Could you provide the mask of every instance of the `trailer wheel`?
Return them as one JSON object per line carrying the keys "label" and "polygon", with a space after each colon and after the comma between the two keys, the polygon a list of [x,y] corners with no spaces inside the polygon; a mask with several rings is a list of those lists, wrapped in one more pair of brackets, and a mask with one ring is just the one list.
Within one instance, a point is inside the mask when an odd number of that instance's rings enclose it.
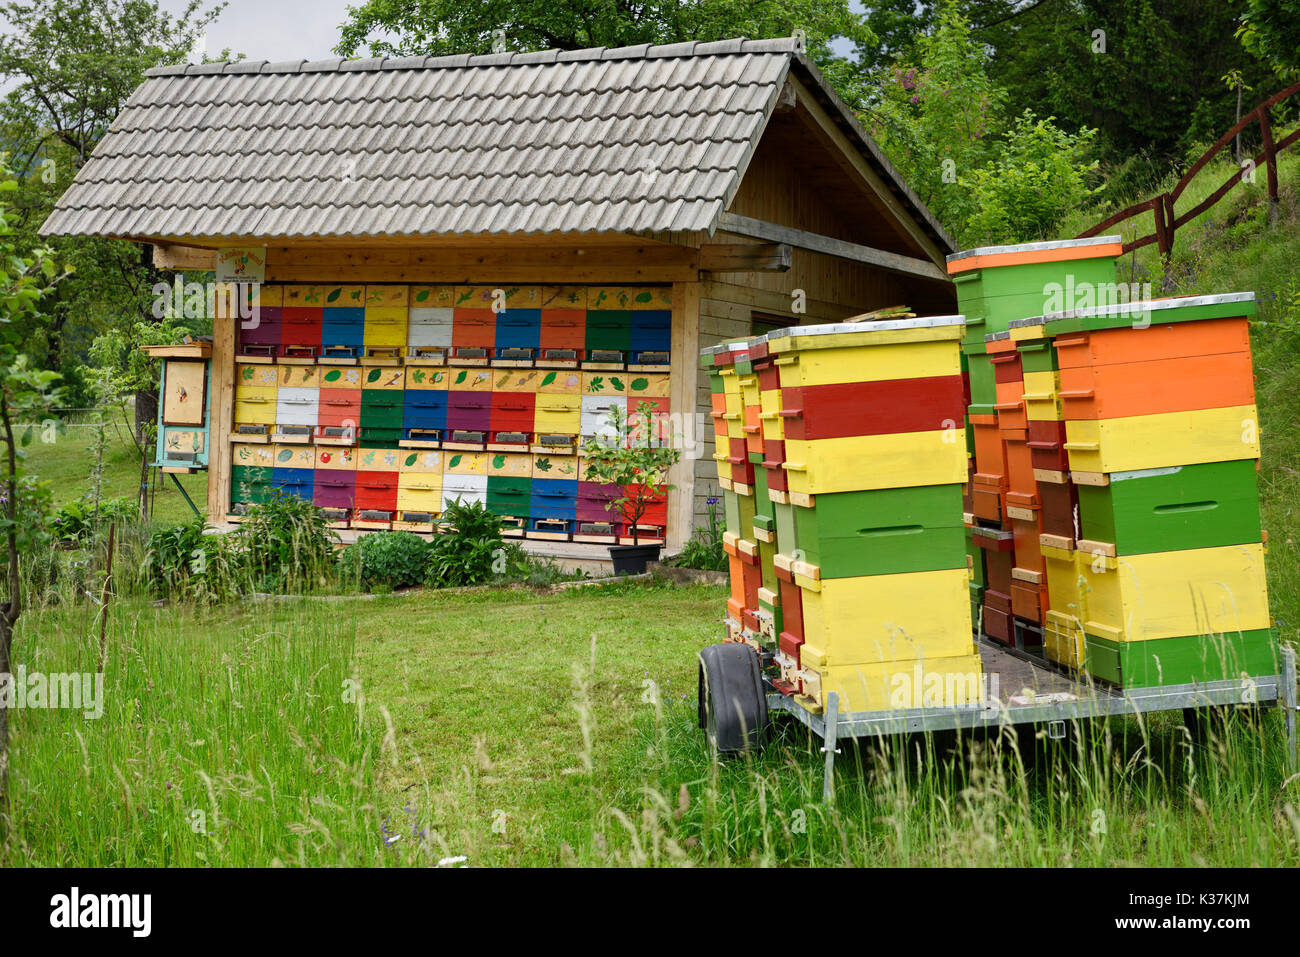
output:
{"label": "trailer wheel", "polygon": [[759,753],[763,748],[768,712],[758,656],[750,646],[740,643],[723,643],[704,647],[699,655],[698,714],[700,727],[704,729],[712,750],[719,755],[733,755],[746,752]]}

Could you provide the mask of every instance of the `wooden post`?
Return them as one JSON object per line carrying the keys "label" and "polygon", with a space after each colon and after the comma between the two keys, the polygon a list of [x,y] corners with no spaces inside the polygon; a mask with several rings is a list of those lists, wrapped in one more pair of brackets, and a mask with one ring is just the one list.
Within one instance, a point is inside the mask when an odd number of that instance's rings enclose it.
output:
{"label": "wooden post", "polygon": [[239,309],[233,293],[224,297],[219,288],[213,324],[213,341],[210,366],[210,407],[207,512],[209,523],[221,524],[230,507],[231,455],[230,440],[234,402],[235,366],[235,340]]}
{"label": "wooden post", "polygon": [[680,423],[677,439],[681,444],[683,455],[669,472],[669,481],[674,487],[668,494],[668,512],[665,549],[668,554],[678,551],[690,537],[694,525],[695,461],[691,456],[700,448],[704,438],[696,429],[698,367],[699,359],[699,319],[700,303],[698,282],[675,282],[672,289],[670,409]]}
{"label": "wooden post", "polygon": [[1257,110],[1261,130],[1264,160],[1266,168],[1269,203],[1269,219],[1271,223],[1276,220],[1278,203],[1278,183],[1275,145],[1267,107],[1260,106]]}

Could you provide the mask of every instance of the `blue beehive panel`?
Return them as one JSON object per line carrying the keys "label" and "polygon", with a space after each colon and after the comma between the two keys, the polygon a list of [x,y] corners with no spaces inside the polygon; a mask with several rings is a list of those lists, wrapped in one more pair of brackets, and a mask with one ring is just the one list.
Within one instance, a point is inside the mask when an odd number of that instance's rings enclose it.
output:
{"label": "blue beehive panel", "polygon": [[315,469],[275,467],[273,471],[273,486],[287,494],[308,501],[312,500],[313,494]]}
{"label": "blue beehive panel", "polygon": [[505,309],[497,315],[495,331],[495,345],[498,352],[510,348],[522,348],[535,350],[539,349],[541,330],[541,309]]}

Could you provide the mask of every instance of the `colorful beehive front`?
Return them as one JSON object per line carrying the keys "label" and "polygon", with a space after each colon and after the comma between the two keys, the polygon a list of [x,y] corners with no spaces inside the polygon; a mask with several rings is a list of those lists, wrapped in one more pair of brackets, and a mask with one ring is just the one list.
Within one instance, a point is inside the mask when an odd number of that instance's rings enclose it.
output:
{"label": "colorful beehive front", "polygon": [[[962,498],[968,460],[961,426],[965,400],[959,343],[963,327],[960,316],[800,326],[703,350],[703,366],[710,372],[719,480],[723,490],[732,593],[728,606],[728,634],[768,653],[774,663],[773,686],[819,712],[833,690],[843,711],[867,711],[935,704],[972,704],[982,699],[982,667],[973,643]],[[941,689],[922,701],[922,688]]]}
{"label": "colorful beehive front", "polygon": [[[1255,466],[1260,449],[1247,326],[1255,307],[1252,294],[1141,301],[1113,282],[1117,237],[1090,240],[985,249],[949,257],[962,310],[970,316],[966,343],[973,399],[967,416],[975,465],[967,518],[972,544],[972,591],[978,594],[982,633],[1030,651],[1041,644],[1048,660],[1124,687],[1187,684],[1277,672],[1269,624]],[[979,376],[992,378],[992,409],[977,396],[990,394]]]}

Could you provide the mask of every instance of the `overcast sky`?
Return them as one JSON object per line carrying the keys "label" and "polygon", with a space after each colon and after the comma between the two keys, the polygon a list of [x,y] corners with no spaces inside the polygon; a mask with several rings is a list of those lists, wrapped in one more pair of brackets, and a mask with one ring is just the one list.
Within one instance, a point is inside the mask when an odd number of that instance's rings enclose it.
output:
{"label": "overcast sky", "polygon": [[[341,26],[347,19],[348,0],[230,0],[218,20],[209,30],[206,47],[208,56],[214,58],[225,48],[254,60],[324,59],[333,56],[332,49],[338,41]],[[178,13],[185,8],[186,0],[160,0],[160,5],[169,12]],[[855,0],[851,5],[855,10],[862,10],[861,0]],[[352,0],[353,5],[360,5],[364,0]]]}

